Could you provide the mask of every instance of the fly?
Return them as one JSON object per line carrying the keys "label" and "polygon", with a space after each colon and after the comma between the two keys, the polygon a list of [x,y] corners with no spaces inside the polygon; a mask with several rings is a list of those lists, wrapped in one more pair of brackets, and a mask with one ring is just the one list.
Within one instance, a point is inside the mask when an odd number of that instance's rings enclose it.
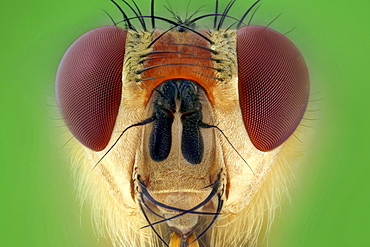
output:
{"label": "fly", "polygon": [[[135,2],[131,5],[124,0],[122,5],[112,0],[122,15],[122,19],[111,26],[99,27],[84,34],[74,42],[66,52],[59,66],[56,81],[56,95],[60,111],[75,141],[75,167],[80,193],[91,201],[98,229],[102,230],[111,241],[113,246],[169,246],[173,247],[222,246],[257,246],[265,224],[269,225],[276,205],[279,201],[289,175],[285,170],[285,156],[296,141],[294,135],[306,110],[309,93],[309,78],[307,66],[299,50],[286,36],[266,26],[250,25],[251,20],[258,7],[259,0],[253,3],[240,18],[230,17],[229,12],[236,0],[231,0],[223,11],[219,12],[219,2],[215,1],[215,12],[197,16],[197,12],[183,20],[171,10],[175,20],[155,14],[154,0],[151,1],[151,13],[144,16]],[[213,19],[213,30],[196,29],[197,22],[203,19]],[[156,22],[165,22],[169,27],[164,30],[156,29]],[[127,6],[135,16],[129,17],[122,6]],[[233,22],[236,30],[224,26],[228,20]],[[133,25],[133,20],[139,20],[141,30]],[[152,23],[151,31],[146,23]]]}

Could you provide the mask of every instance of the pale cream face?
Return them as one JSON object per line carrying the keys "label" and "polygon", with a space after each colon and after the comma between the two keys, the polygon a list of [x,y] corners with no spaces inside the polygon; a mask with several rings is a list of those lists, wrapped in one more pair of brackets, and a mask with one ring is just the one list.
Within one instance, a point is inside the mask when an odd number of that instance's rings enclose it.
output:
{"label": "pale cream face", "polygon": [[[149,117],[152,113],[152,100],[148,101],[143,95],[140,85],[133,86],[131,82],[126,80],[127,75],[124,66],[123,81],[123,94],[115,127],[110,142],[104,150],[96,152],[82,146],[83,150],[80,155],[89,158],[82,165],[87,172],[86,176],[92,176],[95,183],[103,187],[100,197],[105,199],[100,204],[108,206],[102,211],[120,209],[121,217],[126,220],[127,225],[141,217],[140,202],[140,188],[138,176],[151,180],[149,193],[157,200],[167,205],[184,209],[189,209],[201,203],[210,193],[212,188],[203,189],[216,181],[217,175],[221,175],[219,190],[223,203],[221,217],[240,214],[260,191],[269,171],[275,164],[278,157],[284,146],[283,145],[269,152],[260,151],[251,143],[243,122],[239,106],[236,69],[233,70],[233,76],[214,87],[214,105],[210,103],[206,94],[201,92],[203,120],[205,123],[217,125],[223,132],[225,136],[215,129],[201,129],[205,147],[203,161],[198,165],[191,165],[183,157],[180,150],[181,132],[182,128],[179,113],[176,114],[172,129],[172,146],[170,156],[164,162],[155,162],[150,158],[148,147],[150,133],[153,127],[149,124],[132,128],[126,131],[112,149],[108,151],[116,141],[121,132],[131,125]],[[195,214],[188,214],[163,224],[168,226],[172,229],[181,229],[185,231],[193,229],[198,223],[200,216]],[[164,208],[158,207],[156,211],[167,219],[179,213]],[[235,50],[235,33],[229,31],[231,38],[226,43],[231,49]],[[215,212],[218,204],[216,195],[210,203],[212,208],[206,210]],[[217,38],[221,35],[216,32],[210,36],[215,38],[215,49],[217,49]],[[114,225],[109,217],[101,220],[110,226]],[[119,226],[115,226],[110,234],[119,234]],[[237,59],[234,55],[229,63],[235,63]],[[219,57],[226,56],[220,51]],[[226,140],[225,135],[235,149]],[[128,227],[125,231],[133,231]]]}
{"label": "pale cream face", "polygon": [[[239,56],[250,57],[240,47],[246,42],[251,42],[259,48],[260,43],[252,40],[277,36],[285,42],[286,38],[274,31],[256,26],[251,26],[239,31],[188,31],[173,29],[168,32],[126,31],[122,29],[104,28],[93,34],[100,38],[99,33],[117,33],[125,43],[123,58],[122,75],[118,81],[120,89],[114,121],[107,144],[89,144],[97,140],[84,139],[86,135],[79,130],[80,126],[72,121],[81,117],[73,112],[74,105],[85,104],[82,99],[70,97],[63,104],[63,94],[68,96],[69,80],[56,79],[61,108],[71,131],[75,135],[73,156],[77,187],[82,199],[90,201],[97,229],[112,241],[113,246],[165,246],[180,247],[186,242],[191,246],[252,246],[256,246],[270,226],[274,213],[290,181],[289,163],[291,154],[302,149],[296,144],[302,141],[296,137],[297,120],[290,121],[288,114],[303,114],[307,103],[309,84],[295,87],[295,84],[308,82],[295,81],[296,74],[306,73],[306,67],[293,67],[303,61],[301,56],[290,43],[281,49],[269,40],[265,48],[278,51],[270,64],[286,63],[290,72],[281,76],[279,70],[283,70],[283,66],[271,69],[271,75],[260,75],[270,61],[268,57],[256,62],[265,65],[260,68],[245,71],[239,66],[253,64],[255,60],[247,61]],[[260,98],[264,98],[263,105],[267,109],[247,115],[248,110]],[[258,85],[245,90],[246,74],[251,75]],[[289,49],[298,54],[293,62],[287,60],[290,54]],[[275,117],[277,122],[262,124],[269,116]],[[286,88],[290,89],[290,82],[299,93],[285,92]],[[105,120],[112,116],[106,114],[99,118]],[[60,74],[71,72],[62,67]],[[283,94],[282,99],[277,99],[277,92]],[[288,106],[289,110],[282,110],[283,106]],[[94,109],[88,114],[95,116]],[[111,98],[108,89],[106,98]],[[265,143],[273,148],[264,148]],[[166,86],[175,89],[167,91]],[[252,31],[258,33],[250,37]],[[293,104],[299,104],[295,107],[289,108]],[[262,139],[266,135],[270,140]],[[288,99],[291,94],[294,100]]]}

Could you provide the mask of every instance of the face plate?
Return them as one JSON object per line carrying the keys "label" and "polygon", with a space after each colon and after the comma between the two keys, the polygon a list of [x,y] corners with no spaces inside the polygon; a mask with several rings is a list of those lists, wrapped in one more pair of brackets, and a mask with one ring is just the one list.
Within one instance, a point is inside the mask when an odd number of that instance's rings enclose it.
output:
{"label": "face plate", "polygon": [[[174,29],[168,32],[126,31],[125,52],[122,73],[122,92],[115,124],[110,141],[102,151],[98,152],[82,146],[77,147],[82,158],[83,167],[79,167],[82,181],[83,193],[90,194],[96,207],[101,208],[103,217],[99,218],[100,224],[107,225],[108,234],[115,241],[123,243],[131,243],[131,239],[137,239],[137,246],[154,246],[160,242],[151,227],[155,229],[160,236],[168,236],[168,232],[175,232],[172,242],[184,241],[197,235],[201,235],[207,246],[224,246],[232,237],[230,233],[238,235],[246,232],[255,233],[259,232],[259,227],[240,226],[258,220],[258,212],[272,207],[257,200],[267,190],[264,186],[269,178],[271,183],[283,184],[284,176],[272,178],[273,166],[278,167],[284,158],[278,157],[285,145],[279,145],[271,150],[263,151],[256,147],[247,132],[240,105],[240,84],[238,72],[238,31],[226,31],[222,30],[193,32]],[[158,88],[170,80],[188,80],[194,83],[200,101],[203,127],[198,127],[204,142],[204,157],[195,165],[185,159],[181,147],[184,112],[179,111],[181,100],[177,99],[170,132],[172,136],[171,151],[164,160],[157,161],[151,157],[149,144],[156,120],[148,120],[154,115],[158,94],[164,93]],[[200,216],[193,211],[161,224],[156,224],[160,219],[151,210],[167,219],[181,213],[168,207],[186,210],[191,210],[198,205],[202,205],[196,210],[211,213],[206,217]],[[233,230],[221,230],[223,224],[227,225],[229,221],[235,221]],[[146,211],[145,217],[150,217],[152,224],[145,223],[141,211]],[[249,235],[240,239],[240,243],[252,242]],[[204,222],[215,225],[209,228],[197,226]],[[261,207],[254,212],[252,203]],[[125,236],[120,235],[120,231],[127,232]],[[148,225],[138,233],[137,229]],[[161,206],[155,202],[161,202],[166,206]],[[129,225],[119,221],[130,221]],[[145,122],[134,127],[129,126]],[[271,193],[271,197],[277,196]]]}

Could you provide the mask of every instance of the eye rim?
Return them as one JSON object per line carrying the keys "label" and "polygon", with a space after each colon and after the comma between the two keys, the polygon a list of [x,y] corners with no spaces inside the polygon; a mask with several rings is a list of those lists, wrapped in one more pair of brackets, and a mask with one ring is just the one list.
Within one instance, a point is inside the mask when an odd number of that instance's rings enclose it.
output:
{"label": "eye rim", "polygon": [[[60,113],[68,128],[75,138],[85,146],[94,151],[101,151],[106,147],[111,137],[118,113],[122,91],[122,71],[124,59],[127,31],[121,28],[114,26],[102,26],[89,31],[80,36],[66,51],[59,65],[56,76],[55,88],[56,98]],[[103,86],[98,86],[96,76],[102,77],[100,81],[108,85],[105,89]],[[107,69],[106,63],[110,64],[110,74],[104,75],[103,71]],[[94,116],[93,110],[103,112]],[[103,103],[99,102],[99,98],[105,99]],[[111,104],[107,99],[111,97]],[[91,54],[92,58],[87,57]],[[108,84],[109,81],[114,83]],[[112,54],[112,57],[107,57]]]}
{"label": "eye rim", "polygon": [[[278,147],[282,144],[293,134],[303,117],[308,103],[309,93],[309,78],[308,69],[302,55],[298,49],[288,38],[276,31],[267,27],[250,25],[237,30],[238,78],[239,103],[243,118],[244,125],[252,143],[259,150],[265,152],[270,151]],[[275,52],[282,52],[285,57],[281,56],[279,57],[275,56],[270,60],[274,62],[286,63],[292,74],[283,73],[287,77],[286,82],[291,82],[294,77],[301,78],[296,80],[295,84],[291,84],[293,89],[290,91],[295,91],[293,98],[285,92],[285,104],[287,110],[278,109],[280,105],[274,106],[269,105],[262,115],[255,110],[262,107],[262,100],[253,93],[253,85],[246,89],[248,83],[246,74],[258,74],[262,77],[271,75],[265,71],[262,73],[260,68],[255,69],[252,64],[256,62],[252,59],[259,60],[255,57],[262,57],[261,53],[266,52],[258,52],[258,55],[254,54],[245,56],[248,48],[250,54],[262,49],[261,41],[255,42],[260,39],[266,39],[274,45],[268,48],[275,49]],[[277,123],[272,123],[266,119],[266,115],[273,115]],[[273,66],[270,72],[274,76],[280,77]],[[283,83],[278,81],[274,87],[284,87]],[[277,117],[279,116],[286,119],[280,123]],[[296,58],[295,65],[292,62],[291,56]],[[269,91],[268,87],[264,87],[264,90]],[[246,65],[249,69],[241,68]],[[273,103],[279,104],[276,99]],[[246,57],[251,55],[252,58]]]}

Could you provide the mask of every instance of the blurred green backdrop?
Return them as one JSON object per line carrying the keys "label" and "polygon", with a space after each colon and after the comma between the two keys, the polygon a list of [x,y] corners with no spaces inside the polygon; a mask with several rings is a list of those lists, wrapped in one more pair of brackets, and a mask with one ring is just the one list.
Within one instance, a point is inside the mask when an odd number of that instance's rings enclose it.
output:
{"label": "blurred green backdrop", "polygon": [[[370,105],[369,101],[370,81],[369,71],[370,43],[368,26],[370,4],[366,1],[340,1],[264,0],[252,23],[265,25],[279,14],[283,14],[270,26],[283,33],[295,27],[288,37],[300,48],[311,70],[313,100],[320,100],[319,120],[313,120],[312,125],[317,137],[306,153],[309,158],[305,165],[296,169],[298,184],[293,190],[290,202],[286,202],[280,209],[269,240],[269,246],[299,247],[312,246],[361,247],[370,245],[370,196],[369,173]],[[55,74],[59,62],[64,52],[75,39],[85,32],[96,27],[112,23],[102,9],[110,13],[114,18],[119,19],[120,14],[110,1],[105,0],[21,1],[0,1],[1,12],[0,61],[1,108],[0,149],[1,155],[0,176],[0,246],[65,246],[109,246],[103,239],[97,240],[92,230],[89,213],[86,206],[80,208],[69,172],[69,158],[61,149],[60,137],[65,130],[57,112],[53,89]],[[201,3],[194,1],[190,4],[192,12],[204,5],[202,13],[213,12],[214,1],[206,0]],[[248,0],[238,0],[232,12],[233,16],[240,16],[253,2]],[[172,8],[184,14],[188,2],[171,1]],[[163,16],[169,16],[163,7],[164,1],[157,1],[156,14]],[[149,0],[136,0],[144,13],[149,13]]]}

